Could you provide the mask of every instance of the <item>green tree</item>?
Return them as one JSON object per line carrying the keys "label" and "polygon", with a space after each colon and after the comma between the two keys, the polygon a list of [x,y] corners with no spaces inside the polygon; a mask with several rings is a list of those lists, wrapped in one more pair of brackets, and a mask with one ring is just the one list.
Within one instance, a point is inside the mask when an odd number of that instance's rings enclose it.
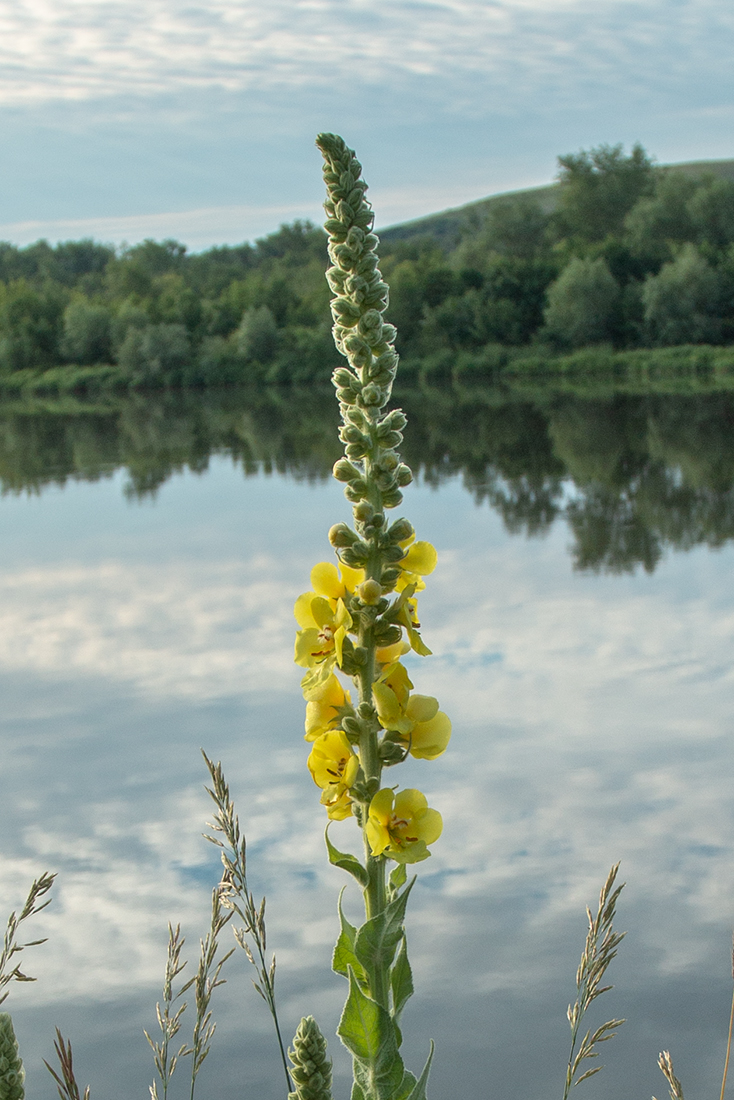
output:
{"label": "green tree", "polygon": [[66,295],[61,287],[49,282],[39,289],[34,288],[24,279],[16,279],[5,285],[0,284],[0,368],[7,370],[27,368],[44,368],[58,362],[63,313]]}
{"label": "green tree", "polygon": [[694,227],[688,204],[697,189],[697,182],[683,173],[665,170],[657,170],[654,194],[643,196],[630,211],[625,220],[625,237],[633,254],[643,258],[649,269],[657,270],[662,263],[672,258],[672,246],[693,239]]}
{"label": "green tree", "polygon": [[180,382],[182,373],[189,364],[191,357],[190,341],[185,326],[177,324],[160,324],[137,328],[130,328],[120,349],[118,356],[119,367],[137,384],[158,384],[170,382]]}
{"label": "green tree", "polygon": [[701,255],[695,245],[688,243],[683,246],[675,260],[663,265],[659,273],[646,279],[642,291],[645,333],[648,342],[659,345],[714,342],[719,338],[721,327],[719,312],[719,281],[717,273]]}
{"label": "green tree", "polygon": [[259,362],[265,364],[271,362],[276,353],[278,341],[278,331],[273,314],[268,306],[264,305],[259,307],[246,310],[241,322],[233,337],[234,344],[240,355],[246,360]]}
{"label": "green tree", "polygon": [[111,312],[106,306],[92,304],[84,297],[71,302],[64,311],[63,324],[63,333],[60,346],[61,353],[67,359],[79,364],[87,364],[110,363],[112,351],[111,332]]}
{"label": "green tree", "polygon": [[558,157],[560,190],[558,207],[554,219],[559,234],[587,242],[601,241],[610,234],[620,234],[626,216],[643,195],[652,193],[654,167],[642,146],[636,143],[628,156],[624,155],[622,144],[611,146],[604,144],[590,150]]}
{"label": "green tree", "polygon": [[709,178],[695,191],[690,200],[688,206],[693,232],[689,238],[709,246],[716,251],[723,251],[734,242],[734,181],[723,179]]}
{"label": "green tree", "polygon": [[610,340],[613,336],[620,295],[619,287],[604,260],[600,258],[593,260],[574,257],[548,290],[544,319],[547,334],[560,345],[575,348]]}

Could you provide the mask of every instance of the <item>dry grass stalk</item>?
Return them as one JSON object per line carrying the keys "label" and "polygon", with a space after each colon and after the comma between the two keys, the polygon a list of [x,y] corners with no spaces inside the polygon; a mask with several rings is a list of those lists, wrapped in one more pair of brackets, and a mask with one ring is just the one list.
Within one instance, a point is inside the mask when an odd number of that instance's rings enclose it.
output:
{"label": "dry grass stalk", "polygon": [[[219,848],[224,869],[221,887],[221,904],[241,919],[243,925],[233,929],[237,942],[244,950],[258,977],[252,984],[266,1003],[273,1020],[289,1093],[294,1091],[276,1009],[275,984],[276,961],[274,954],[268,966],[266,961],[267,941],[265,921],[265,896],[258,907],[248,885],[247,876],[246,839],[241,831],[239,822],[220,763],[215,764],[203,753],[212,781],[212,788],[206,788],[218,810],[209,826],[215,833],[223,834],[224,840],[205,834],[205,838]],[[247,940],[248,935],[254,945],[254,954]]]}
{"label": "dry grass stalk", "polygon": [[59,1029],[57,1027],[54,1045],[61,1071],[61,1077],[44,1058],[44,1063],[57,1084],[57,1090],[61,1100],[89,1100],[90,1094],[89,1086],[86,1087],[81,1098],[73,1068],[72,1048],[70,1042],[66,1043]]}
{"label": "dry grass stalk", "polygon": [[201,941],[199,965],[193,983],[195,993],[196,1015],[191,1052],[193,1056],[190,1097],[193,1100],[198,1073],[209,1052],[216,1025],[212,1020],[210,1005],[212,994],[215,988],[226,983],[220,976],[224,964],[234,952],[234,947],[218,960],[219,935],[232,916],[232,912],[223,912],[221,896],[221,887],[216,887],[212,894],[212,908],[210,929],[205,938]]}
{"label": "dry grass stalk", "polygon": [[668,1083],[670,1096],[671,1100],[684,1100],[681,1083],[674,1074],[672,1059],[669,1051],[664,1051],[659,1054],[658,1064]]}
{"label": "dry grass stalk", "polygon": [[45,938],[24,943],[18,943],[16,938],[20,925],[28,918],[44,909],[52,901],[50,897],[39,904],[40,900],[50,891],[56,875],[44,873],[32,885],[22,910],[18,916],[14,911],[9,916],[0,955],[0,1005],[6,1000],[10,992],[6,988],[11,981],[28,982],[37,980],[23,973],[18,962],[9,971],[8,968],[12,960],[27,947],[39,945],[46,942]]}
{"label": "dry grass stalk", "polygon": [[[173,990],[173,983],[186,966],[186,962],[181,962],[180,955],[185,942],[180,933],[180,924],[174,929],[169,923],[169,936],[163,995],[163,1006],[156,1004],[157,1019],[162,1036],[161,1043],[154,1042],[148,1032],[144,1033],[153,1051],[155,1065],[162,1084],[164,1100],[166,1100],[169,1084],[177,1065],[178,1059],[191,1053],[193,1049],[184,1044],[175,1053],[171,1053],[171,1043],[180,1029],[181,1018],[187,1007],[187,1003],[183,1002],[174,1012],[174,1005],[194,982],[193,978],[183,985],[176,994]],[[157,1085],[155,1081],[150,1087],[151,1100],[158,1100]]]}
{"label": "dry grass stalk", "polygon": [[[732,1042],[732,1035],[734,1028],[734,991],[733,989],[731,1007],[725,1060],[720,1097],[720,1100],[724,1100]],[[734,982],[734,938],[733,936],[732,955],[732,978]]]}
{"label": "dry grass stalk", "polygon": [[614,1037],[617,1029],[625,1021],[621,1019],[608,1020],[592,1033],[589,1029],[578,1044],[581,1024],[586,1012],[594,1001],[613,987],[601,983],[625,933],[616,933],[613,928],[616,904],[624,884],[614,887],[619,865],[614,864],[600,894],[598,910],[595,917],[587,907],[587,914],[589,926],[584,949],[576,976],[577,998],[573,1006],[569,1005],[567,1013],[572,1035],[563,1099],[566,1100],[572,1088],[600,1071],[604,1067],[598,1066],[586,1070],[579,1075],[584,1062],[598,1057],[596,1045]]}

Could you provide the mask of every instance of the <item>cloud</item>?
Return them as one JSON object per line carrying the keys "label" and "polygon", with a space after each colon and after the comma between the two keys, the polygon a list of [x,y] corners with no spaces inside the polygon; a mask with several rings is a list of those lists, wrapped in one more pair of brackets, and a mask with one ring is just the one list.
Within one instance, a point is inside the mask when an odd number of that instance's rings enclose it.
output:
{"label": "cloud", "polygon": [[[188,210],[110,217],[71,218],[0,223],[0,240],[11,240],[20,246],[42,239],[53,241],[88,238],[119,244],[150,238],[185,240],[192,250],[209,247],[213,241],[232,244],[255,239],[274,231],[278,224],[301,218],[319,223],[324,219],[321,202],[305,200],[299,203],[276,205],[234,205]],[[370,196],[382,226],[433,213],[437,210],[472,201],[476,196],[476,187],[459,183],[449,188],[441,184],[370,190]]]}
{"label": "cloud", "polygon": [[369,84],[414,85],[430,97],[437,87],[453,87],[452,99],[468,108],[479,84],[521,97],[541,85],[589,82],[594,87],[625,82],[639,89],[649,84],[651,67],[663,82],[706,60],[709,70],[726,64],[724,42],[734,27],[734,12],[720,0],[693,0],[679,5],[664,0],[426,0],[273,0],[266,6],[250,0],[215,0],[182,6],[171,0],[24,0],[3,0],[0,12],[0,103],[30,103],[51,100],[81,100],[119,94],[149,96],[184,89],[218,88],[228,92],[267,87],[295,90]]}

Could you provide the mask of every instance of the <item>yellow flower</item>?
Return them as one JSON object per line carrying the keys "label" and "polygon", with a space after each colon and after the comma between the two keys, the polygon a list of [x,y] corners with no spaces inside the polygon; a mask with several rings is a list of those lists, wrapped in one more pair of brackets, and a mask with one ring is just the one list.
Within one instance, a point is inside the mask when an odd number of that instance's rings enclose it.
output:
{"label": "yellow flower", "polygon": [[390,665],[411,650],[410,644],[403,639],[391,645],[377,648],[375,654],[377,662],[383,666]]}
{"label": "yellow flower", "polygon": [[303,667],[310,668],[324,664],[331,668],[336,663],[341,665],[344,639],[353,623],[344,600],[364,578],[364,570],[341,565],[341,574],[333,563],[321,562],[310,571],[313,590],[299,596],[294,608],[294,613],[301,630],[297,632],[295,648],[295,662]]}
{"label": "yellow flower", "polygon": [[335,675],[331,673],[326,680],[317,684],[306,693],[307,700],[305,726],[305,737],[306,741],[313,741],[336,726],[340,719],[340,710],[351,703],[350,695],[345,690]]}
{"label": "yellow flower", "polygon": [[332,819],[341,820],[351,815],[351,800],[348,793],[356,778],[359,768],[359,761],[344,733],[339,730],[333,730],[322,735],[315,741],[307,761],[308,767],[314,781],[323,791],[321,802],[326,806],[328,815]]}
{"label": "yellow flower", "polygon": [[407,554],[398,564],[402,572],[396,584],[396,591],[400,592],[409,585],[413,585],[416,592],[425,588],[425,583],[422,579],[423,576],[431,574],[437,565],[437,552],[431,543],[424,541],[414,542],[414,534],[411,538],[400,543],[401,548],[407,549]]}
{"label": "yellow flower", "polygon": [[435,698],[418,694],[411,695],[410,690],[413,686],[404,667],[398,662],[385,669],[372,688],[379,720],[385,729],[398,731],[402,736],[402,743],[409,747],[410,754],[417,758],[434,759],[445,751],[451,735],[451,722],[447,715],[438,709],[439,704]]}
{"label": "yellow flower", "polygon": [[442,831],[442,818],[438,811],[428,807],[426,797],[417,789],[407,789],[395,794],[389,787],[379,790],[371,801],[366,829],[367,837],[373,856],[384,855],[400,863],[414,863],[424,860],[430,855],[427,846],[437,840]]}

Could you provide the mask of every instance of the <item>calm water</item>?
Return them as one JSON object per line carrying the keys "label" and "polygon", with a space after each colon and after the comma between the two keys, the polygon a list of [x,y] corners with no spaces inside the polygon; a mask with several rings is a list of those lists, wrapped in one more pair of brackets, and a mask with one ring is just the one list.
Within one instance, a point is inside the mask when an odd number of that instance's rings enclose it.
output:
{"label": "calm water", "polygon": [[[582,1087],[588,1098],[665,1095],[656,1053],[669,1047],[688,1096],[718,1094],[731,989],[730,938],[734,915],[733,713],[734,399],[726,394],[580,397],[549,392],[452,394],[437,392],[400,395],[411,421],[405,453],[419,476],[401,509],[440,550],[439,565],[422,600],[424,635],[436,655],[412,667],[417,689],[436,694],[455,722],[451,750],[437,762],[414,761],[401,769],[400,783],[420,785],[444,815],[445,832],[414,891],[408,929],[418,993],[405,1014],[406,1058],[415,1070],[431,1035],[437,1042],[431,1097],[469,1100],[560,1097],[567,1054],[567,1006],[585,933],[584,910],[616,859],[626,880],[618,924],[629,933],[610,975],[616,987],[591,1023],[616,1014],[629,1020],[606,1052],[606,1071]],[[327,528],[349,512],[328,468],[338,452],[331,395],[231,394],[203,398],[20,404],[0,406],[0,678],[2,683],[0,811],[2,912],[20,904],[30,879],[45,868],[60,872],[53,903],[31,929],[50,938],[26,957],[37,984],[13,987],[9,1002],[28,1069],[28,1096],[48,1100],[56,1093],[40,1059],[51,1057],[54,1026],[72,1040],[79,1077],[99,1100],[145,1098],[153,1067],[142,1029],[155,1026],[168,921],[181,921],[194,958],[218,873],[216,852],[200,838],[208,810],[200,748],[223,761],[249,840],[253,889],[268,895],[269,939],[278,956],[281,1005],[287,1033],[309,1012],[333,1035],[345,987],[328,969],[341,874],[325,864],[318,796],[305,770],[299,673],[292,663],[292,601],[308,584],[310,565],[328,555]],[[197,1094],[275,1100],[283,1093],[268,1021],[239,956],[213,1008],[220,1027]],[[354,826],[344,822],[338,836],[348,847]],[[187,1094],[183,1072],[171,1100]],[[338,1071],[347,1068],[334,1041]]]}

